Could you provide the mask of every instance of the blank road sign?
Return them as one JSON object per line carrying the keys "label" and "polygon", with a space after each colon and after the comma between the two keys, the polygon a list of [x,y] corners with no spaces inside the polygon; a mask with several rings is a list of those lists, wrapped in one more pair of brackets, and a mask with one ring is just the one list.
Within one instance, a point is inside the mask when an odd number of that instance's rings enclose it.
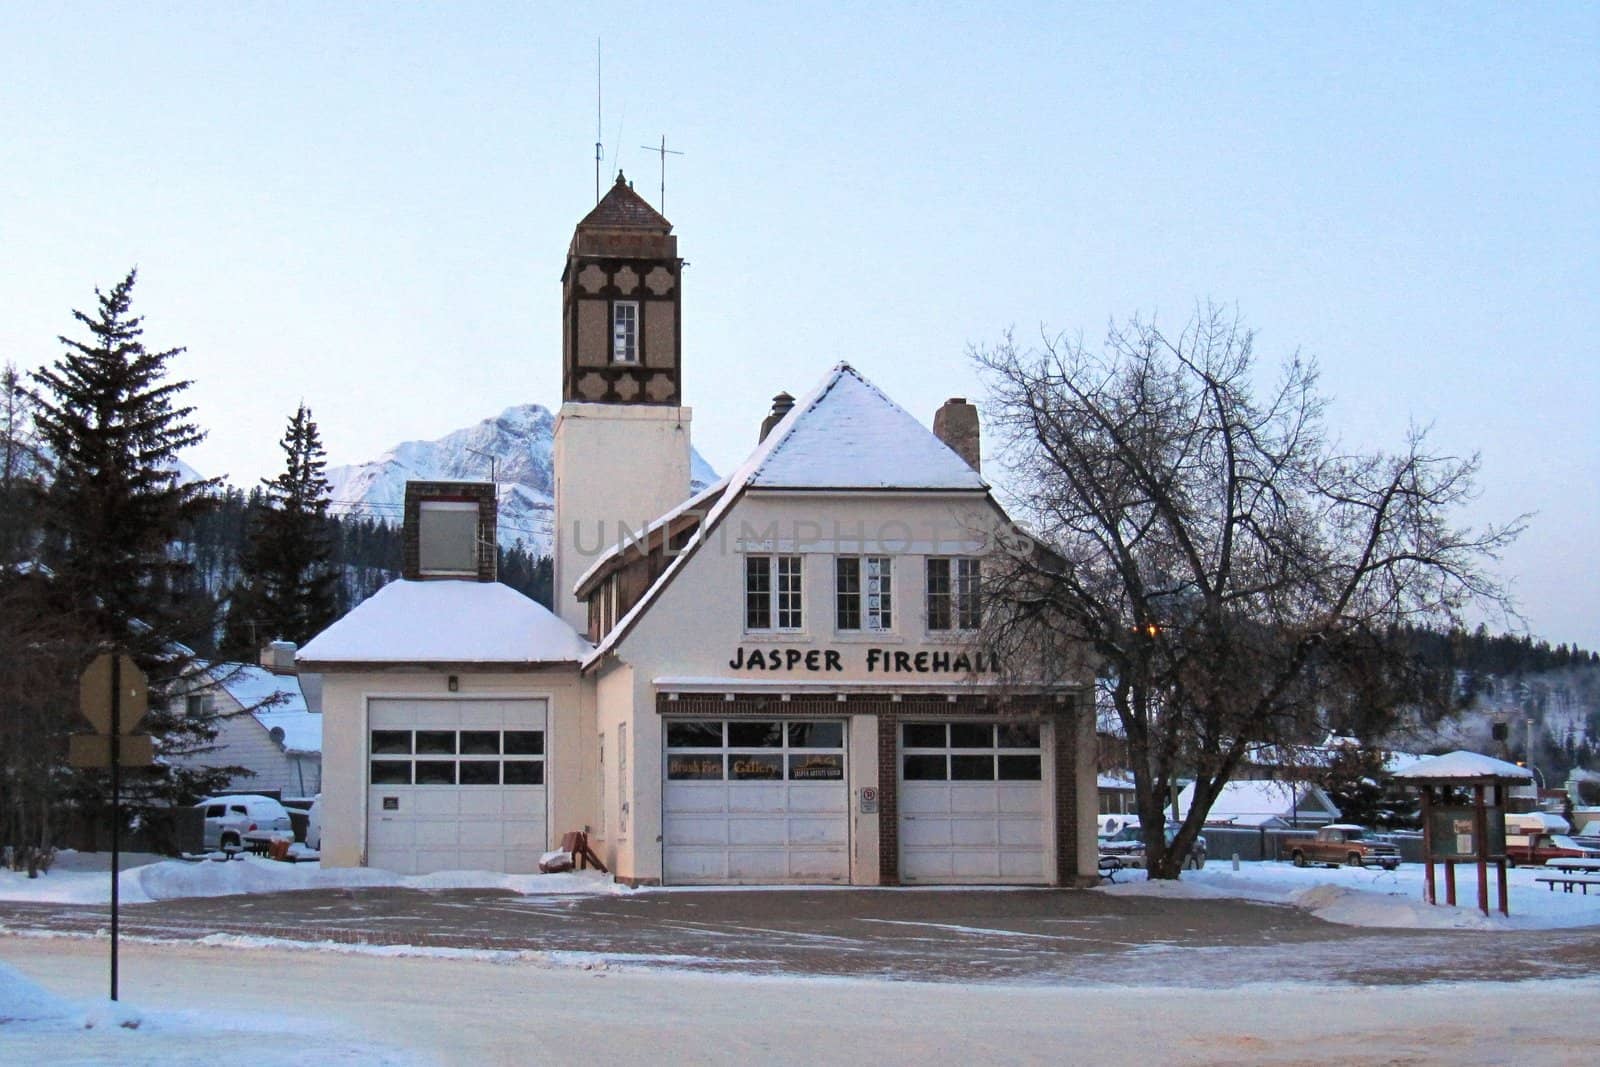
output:
{"label": "blank road sign", "polygon": [[[111,732],[112,653],[101,653],[85,670],[80,679],[80,712],[93,726],[95,733],[105,735]],[[146,677],[129,655],[121,654],[119,725],[124,734],[130,734],[148,711],[148,687]]]}

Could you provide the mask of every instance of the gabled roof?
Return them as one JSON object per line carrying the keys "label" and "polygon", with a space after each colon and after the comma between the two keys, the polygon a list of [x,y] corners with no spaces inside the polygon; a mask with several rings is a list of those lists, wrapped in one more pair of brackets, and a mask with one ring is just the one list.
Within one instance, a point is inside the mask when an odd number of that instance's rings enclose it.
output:
{"label": "gabled roof", "polygon": [[577,225],[577,229],[621,229],[646,230],[668,233],[672,228],[671,223],[652,207],[627,183],[619,169],[616,181],[601,200]]}
{"label": "gabled roof", "polygon": [[[1335,819],[1342,813],[1326,792],[1313,783],[1276,780],[1236,780],[1226,782],[1207,814],[1207,821],[1218,822],[1230,821],[1242,825],[1254,825],[1256,820],[1275,817],[1287,818],[1296,813],[1302,818],[1330,813]],[[1184,818],[1193,800],[1195,790],[1192,782],[1178,796],[1177,806],[1178,818]]]}
{"label": "gabled roof", "polygon": [[396,664],[483,664],[510,668],[582,662],[592,645],[544,606],[499,582],[398,580],[388,584],[310,641],[296,656],[304,669],[319,670],[341,665]]}
{"label": "gabled roof", "polygon": [[630,555],[635,557],[647,554],[651,544],[659,544],[680,534],[681,530],[697,525],[704,514],[704,510],[725,491],[729,479],[723,478],[696,493],[682,503],[647,524],[637,537],[617,543],[600,555],[574,582],[573,593],[580,600],[586,597],[594,585],[622,564]]}
{"label": "gabled roof", "polygon": [[[939,439],[847,364],[842,361],[772,429],[743,464],[726,478],[717,496],[716,487],[689,503],[706,504],[705,517],[685,547],[583,662],[587,669],[616,647],[648,608],[709,537],[734,503],[748,490],[808,489],[969,491],[987,496],[987,483]],[[597,573],[598,561],[579,581]]]}
{"label": "gabled roof", "polygon": [[204,672],[257,721],[270,734],[275,727],[283,731],[281,744],[286,751],[297,753],[320,753],[322,745],[322,717],[308,710],[298,676],[291,674],[277,674],[262,667],[247,664],[222,663],[209,666]]}
{"label": "gabled roof", "polygon": [[795,407],[768,435],[769,446],[748,479],[748,485],[764,488],[831,489],[941,489],[985,491],[988,487],[982,477],[946,444],[847,363],[839,363],[817,389]]}

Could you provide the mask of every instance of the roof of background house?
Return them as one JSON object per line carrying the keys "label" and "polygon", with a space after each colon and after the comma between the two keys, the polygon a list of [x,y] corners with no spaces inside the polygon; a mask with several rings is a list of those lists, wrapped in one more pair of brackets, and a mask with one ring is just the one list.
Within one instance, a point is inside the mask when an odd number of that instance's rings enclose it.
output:
{"label": "roof of background house", "polygon": [[[1285,816],[1297,811],[1302,815],[1312,812],[1328,812],[1337,817],[1340,811],[1325,791],[1313,783],[1276,780],[1240,780],[1226,782],[1207,814],[1208,821],[1232,821],[1246,825],[1251,819]],[[1177,807],[1179,819],[1184,817],[1194,797],[1194,786],[1191,782],[1179,795]]]}
{"label": "roof of background house", "polygon": [[222,663],[207,667],[206,676],[231,697],[270,733],[275,727],[283,730],[282,745],[288,753],[319,754],[322,746],[322,717],[308,710],[298,677],[292,674],[276,674],[263,667],[246,664]]}
{"label": "roof of background house", "polygon": [[544,606],[501,583],[447,580],[425,581],[398,580],[388,584],[314,638],[297,654],[297,662],[314,671],[325,665],[451,663],[520,666],[581,662],[593,646]]}

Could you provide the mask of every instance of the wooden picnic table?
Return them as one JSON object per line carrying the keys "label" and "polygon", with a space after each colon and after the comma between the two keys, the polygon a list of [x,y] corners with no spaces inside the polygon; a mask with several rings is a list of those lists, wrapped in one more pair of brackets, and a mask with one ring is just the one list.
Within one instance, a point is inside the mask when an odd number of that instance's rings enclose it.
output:
{"label": "wooden picnic table", "polygon": [[1558,858],[1548,860],[1543,867],[1569,873],[1600,873],[1600,858],[1578,857]]}

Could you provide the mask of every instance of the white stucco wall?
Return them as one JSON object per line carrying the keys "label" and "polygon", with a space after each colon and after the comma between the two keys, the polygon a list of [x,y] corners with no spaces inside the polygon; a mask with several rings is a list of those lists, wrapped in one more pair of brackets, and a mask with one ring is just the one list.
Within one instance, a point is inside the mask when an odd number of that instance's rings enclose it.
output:
{"label": "white stucco wall", "polygon": [[634,532],[689,497],[691,408],[585,403],[564,404],[555,425],[552,457],[555,485],[554,612],[580,633],[588,632],[587,609],[572,596],[572,586],[603,552],[625,536],[619,524]]}

